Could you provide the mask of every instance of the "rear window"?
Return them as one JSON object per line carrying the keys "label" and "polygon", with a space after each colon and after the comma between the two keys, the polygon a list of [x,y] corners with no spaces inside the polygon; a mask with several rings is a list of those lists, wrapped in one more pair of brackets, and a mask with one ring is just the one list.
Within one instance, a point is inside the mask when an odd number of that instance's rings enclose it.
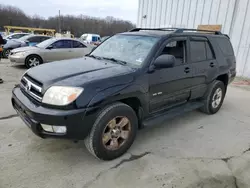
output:
{"label": "rear window", "polygon": [[234,52],[231,44],[229,40],[230,39],[224,38],[219,38],[218,37],[217,42],[224,55],[229,56],[234,56]]}

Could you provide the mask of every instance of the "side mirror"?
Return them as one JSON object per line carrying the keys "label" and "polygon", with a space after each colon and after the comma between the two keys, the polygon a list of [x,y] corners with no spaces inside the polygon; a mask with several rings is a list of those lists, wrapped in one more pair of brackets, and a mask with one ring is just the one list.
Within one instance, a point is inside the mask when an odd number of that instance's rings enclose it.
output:
{"label": "side mirror", "polygon": [[54,48],[52,47],[54,46],[50,45],[45,49],[49,49],[50,50]]}
{"label": "side mirror", "polygon": [[176,60],[174,56],[172,55],[159,55],[161,56],[157,57],[153,64],[156,68],[170,68],[174,66]]}

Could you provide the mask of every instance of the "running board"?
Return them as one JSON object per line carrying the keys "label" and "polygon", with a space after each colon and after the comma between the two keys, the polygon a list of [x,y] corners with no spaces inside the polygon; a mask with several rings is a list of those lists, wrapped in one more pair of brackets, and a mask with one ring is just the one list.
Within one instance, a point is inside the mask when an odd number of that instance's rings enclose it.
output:
{"label": "running board", "polygon": [[162,113],[158,114],[157,115],[144,120],[141,125],[146,127],[156,125],[180,115],[184,114],[184,113],[192,111],[201,107],[205,104],[201,102],[190,102],[170,110],[166,111]]}

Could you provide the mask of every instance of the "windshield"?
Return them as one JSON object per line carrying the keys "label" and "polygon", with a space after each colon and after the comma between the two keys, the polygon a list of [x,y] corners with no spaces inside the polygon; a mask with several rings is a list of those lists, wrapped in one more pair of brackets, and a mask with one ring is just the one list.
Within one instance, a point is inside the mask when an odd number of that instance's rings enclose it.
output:
{"label": "windshield", "polygon": [[29,38],[32,36],[31,35],[26,35],[16,40],[25,41]]}
{"label": "windshield", "polygon": [[116,60],[125,62],[135,67],[141,67],[145,59],[150,51],[154,45],[158,40],[158,38],[149,36],[145,36],[123,35],[115,35],[105,41],[93,51],[90,55],[95,56],[102,58],[110,59],[111,58]]}
{"label": "windshield", "polygon": [[53,39],[48,39],[36,45],[36,47],[43,48],[45,48],[52,44],[55,40],[56,39],[51,38]]}

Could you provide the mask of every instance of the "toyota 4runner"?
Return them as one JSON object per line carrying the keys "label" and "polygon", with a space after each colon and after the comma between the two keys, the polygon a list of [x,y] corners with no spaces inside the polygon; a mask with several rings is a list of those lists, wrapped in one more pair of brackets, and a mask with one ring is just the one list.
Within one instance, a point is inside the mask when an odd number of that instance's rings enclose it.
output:
{"label": "toyota 4runner", "polygon": [[149,29],[137,28],[127,32],[114,35],[101,44],[86,56],[78,59],[61,61],[42,65],[29,69],[22,77],[20,83],[13,89],[12,104],[21,118],[36,135],[43,138],[62,138],[76,140],[85,140],[85,144],[89,151],[96,157],[103,160],[111,160],[120,156],[128,150],[134,141],[138,129],[144,127],[161,123],[173,117],[195,109],[199,109],[208,114],[214,114],[220,109],[226,93],[228,84],[236,77],[236,61],[233,49],[228,36],[221,33],[201,30],[167,28]]}

